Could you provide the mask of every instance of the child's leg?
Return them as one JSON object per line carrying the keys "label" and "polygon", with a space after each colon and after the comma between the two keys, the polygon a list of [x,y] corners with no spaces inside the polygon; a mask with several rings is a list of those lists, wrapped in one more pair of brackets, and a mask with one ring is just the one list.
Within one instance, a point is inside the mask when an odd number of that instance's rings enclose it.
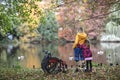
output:
{"label": "child's leg", "polygon": [[76,68],[77,70],[78,68],[79,56],[79,48],[74,48],[74,57]]}
{"label": "child's leg", "polygon": [[79,61],[78,60],[74,61],[76,62],[76,67],[75,72],[76,72],[80,71],[78,69],[78,65]]}
{"label": "child's leg", "polygon": [[78,68],[79,62],[78,60],[74,61],[76,62],[76,68]]}
{"label": "child's leg", "polygon": [[89,61],[87,59],[86,62],[86,71],[88,71],[89,66],[88,65]]}
{"label": "child's leg", "polygon": [[87,66],[88,71],[92,71],[92,60],[88,60],[87,63],[88,61],[88,68]]}
{"label": "child's leg", "polygon": [[85,63],[85,60],[83,54],[82,49],[80,49],[79,57],[80,61],[80,65],[82,69],[83,68]]}
{"label": "child's leg", "polygon": [[90,66],[90,71],[92,71],[92,60],[89,60]]}

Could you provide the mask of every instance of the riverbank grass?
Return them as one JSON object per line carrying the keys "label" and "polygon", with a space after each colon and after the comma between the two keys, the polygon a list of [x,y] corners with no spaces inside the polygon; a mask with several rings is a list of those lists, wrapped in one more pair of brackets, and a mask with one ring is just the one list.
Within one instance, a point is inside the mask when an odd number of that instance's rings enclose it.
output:
{"label": "riverbank grass", "polygon": [[93,72],[86,72],[80,71],[75,73],[74,70],[76,69],[70,69],[65,73],[61,73],[63,72],[56,74],[46,74],[40,69],[29,69],[13,68],[8,68],[0,67],[0,80],[119,80],[120,78],[120,66],[116,66],[108,67],[102,66],[104,67],[93,67]]}

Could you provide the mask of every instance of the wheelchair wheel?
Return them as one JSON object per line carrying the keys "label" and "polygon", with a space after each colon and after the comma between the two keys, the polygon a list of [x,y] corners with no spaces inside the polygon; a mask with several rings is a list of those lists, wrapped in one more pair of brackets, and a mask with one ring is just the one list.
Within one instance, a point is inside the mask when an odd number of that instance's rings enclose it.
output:
{"label": "wheelchair wheel", "polygon": [[43,60],[41,64],[41,68],[42,68],[44,72],[51,73],[55,73],[55,71],[57,67],[59,64],[59,59],[55,57],[50,57],[50,58]]}

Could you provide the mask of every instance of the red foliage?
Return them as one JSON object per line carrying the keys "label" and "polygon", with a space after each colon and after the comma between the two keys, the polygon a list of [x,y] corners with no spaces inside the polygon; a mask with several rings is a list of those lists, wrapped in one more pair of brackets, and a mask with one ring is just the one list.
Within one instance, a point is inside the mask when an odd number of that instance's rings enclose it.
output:
{"label": "red foliage", "polygon": [[[75,32],[76,31],[76,27],[81,26],[85,27],[85,31],[87,31],[88,35],[90,31],[91,34],[91,30],[94,34],[95,32],[95,37],[99,37],[99,35],[103,29],[104,28],[105,20],[108,14],[108,9],[109,11],[110,6],[116,2],[118,1],[114,0],[91,0],[93,1],[86,0],[87,2],[78,1],[68,0],[70,1],[66,0],[64,1],[66,1],[62,9],[63,9],[62,11],[64,12],[61,12],[65,14],[61,16],[63,19],[62,18],[63,22],[61,26],[63,27],[67,27],[66,26],[71,28],[73,29],[72,32]],[[91,37],[91,35],[89,35],[87,36]]]}

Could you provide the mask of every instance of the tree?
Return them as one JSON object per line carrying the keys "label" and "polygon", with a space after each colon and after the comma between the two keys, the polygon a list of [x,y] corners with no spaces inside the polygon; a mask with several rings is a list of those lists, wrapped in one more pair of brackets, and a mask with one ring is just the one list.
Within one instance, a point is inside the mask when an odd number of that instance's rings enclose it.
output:
{"label": "tree", "polygon": [[16,25],[17,26],[20,22],[20,21],[17,16],[17,15],[13,13],[12,9],[9,7],[8,7],[6,2],[1,2],[0,7],[0,33],[2,36],[6,36],[8,32],[13,33],[13,27],[14,29]]}
{"label": "tree", "polygon": [[120,30],[119,32],[120,28],[120,14],[119,16],[120,12],[120,2],[118,3],[117,3],[110,7],[109,11],[111,12],[108,16],[108,18],[106,22],[106,26],[105,27],[107,35],[108,34],[112,34],[118,37],[120,37],[119,33],[120,35]]}
{"label": "tree", "polygon": [[46,10],[45,12],[46,14],[42,16],[45,16],[40,18],[42,18],[42,22],[40,22],[40,26],[39,26],[38,30],[42,36],[42,39],[49,41],[52,41],[58,39],[57,36],[58,36],[57,32],[58,34],[58,26],[59,26],[56,20],[54,12],[50,11],[51,10]]}
{"label": "tree", "polygon": [[[65,27],[66,27],[66,26],[70,28],[74,31],[76,31],[77,28],[75,27],[81,27],[79,26],[85,27],[85,29],[88,34],[88,35],[92,33],[96,35],[92,36],[94,38],[98,39],[98,36],[99,38],[101,32],[104,31],[105,26],[105,22],[107,17],[111,12],[109,11],[110,7],[111,6],[119,2],[118,0],[64,0],[63,2],[64,4],[58,6],[61,7],[63,15],[60,17],[64,18],[60,20],[63,20],[63,24],[59,26]],[[90,36],[91,38],[91,35]]]}
{"label": "tree", "polygon": [[16,29],[18,33],[22,34],[23,33],[25,32],[19,32],[21,28],[24,29],[21,27],[20,26],[25,24],[27,28],[28,26],[29,30],[28,32],[34,32],[34,30],[38,27],[39,21],[40,16],[42,12],[41,13],[41,9],[39,9],[39,5],[36,3],[42,0],[4,0],[6,1],[2,1],[0,5],[1,6],[0,9],[0,31],[3,36],[7,36],[5,35],[9,32],[10,33],[14,33],[14,31],[12,30]]}

